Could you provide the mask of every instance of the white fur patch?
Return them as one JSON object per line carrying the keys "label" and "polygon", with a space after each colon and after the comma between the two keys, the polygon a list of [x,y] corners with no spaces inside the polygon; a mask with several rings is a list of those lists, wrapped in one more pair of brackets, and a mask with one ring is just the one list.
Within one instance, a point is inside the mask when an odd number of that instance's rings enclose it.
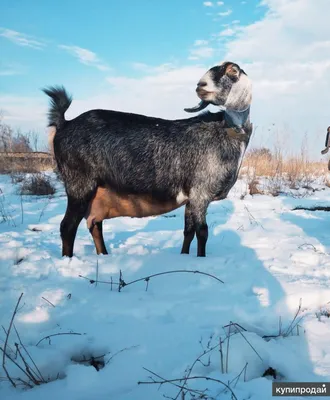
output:
{"label": "white fur patch", "polygon": [[56,127],[52,126],[50,128],[49,126],[48,137],[48,142],[49,150],[52,155],[54,155],[54,144],[53,146],[54,139],[56,132]]}
{"label": "white fur patch", "polygon": [[200,82],[204,82],[208,85],[202,87],[202,89],[209,92],[213,92],[218,90],[214,83],[214,81],[211,75],[210,71],[208,71],[200,80]]}
{"label": "white fur patch", "polygon": [[181,204],[187,200],[189,198],[181,191],[180,191],[177,196],[176,198],[176,202],[179,204]]}
{"label": "white fur patch", "polygon": [[226,101],[225,106],[229,109],[233,109],[239,111],[246,109],[251,104],[252,98],[252,83],[248,76],[242,73],[238,81],[232,85],[232,87]]}

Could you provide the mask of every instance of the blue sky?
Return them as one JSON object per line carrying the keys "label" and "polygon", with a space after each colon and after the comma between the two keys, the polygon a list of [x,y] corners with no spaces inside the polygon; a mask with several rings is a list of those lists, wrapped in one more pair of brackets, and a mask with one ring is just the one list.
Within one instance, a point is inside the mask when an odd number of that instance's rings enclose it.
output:
{"label": "blue sky", "polygon": [[[68,86],[78,94],[88,93],[92,88],[96,88],[105,84],[104,77],[108,75],[118,75],[137,76],[142,72],[134,68],[135,62],[154,66],[172,62],[179,64],[195,63],[189,57],[196,40],[210,41],[212,34],[217,34],[224,24],[229,24],[234,20],[244,24],[252,22],[262,10],[249,4],[238,1],[212,2],[213,6],[199,0],[187,0],[173,1],[149,0],[139,1],[135,0],[117,1],[97,0],[93,2],[87,1],[41,1],[33,2],[26,0],[13,1],[5,0],[2,4],[2,25],[1,49],[2,59],[0,73],[8,70],[8,74],[0,76],[0,87],[3,92],[18,95],[30,95],[37,92],[41,86],[56,83],[62,83]],[[100,62],[85,62],[72,54],[74,46],[94,53]],[[20,33],[30,41],[30,45],[23,46],[4,29],[12,30]],[[216,50],[210,58],[219,59],[224,52],[223,41],[212,39],[216,44]],[[8,75],[10,70],[14,75]]]}
{"label": "blue sky", "polygon": [[[0,108],[7,124],[24,130],[31,129],[39,131],[42,138],[46,123],[47,100],[39,89],[47,85],[62,84],[74,95],[74,102],[66,115],[71,118],[91,108],[111,108],[170,118],[186,116],[181,109],[196,102],[195,84],[208,68],[226,59],[240,63],[251,77],[254,85],[253,121],[262,134],[257,135],[256,144],[270,145],[276,139],[289,141],[291,148],[307,134],[323,141],[325,125],[330,125],[327,93],[330,86],[330,36],[327,18],[330,12],[330,1],[324,0],[292,0],[232,0],[214,1],[192,0],[131,0],[59,1],[2,0],[0,22]],[[290,135],[282,134],[289,129]]]}

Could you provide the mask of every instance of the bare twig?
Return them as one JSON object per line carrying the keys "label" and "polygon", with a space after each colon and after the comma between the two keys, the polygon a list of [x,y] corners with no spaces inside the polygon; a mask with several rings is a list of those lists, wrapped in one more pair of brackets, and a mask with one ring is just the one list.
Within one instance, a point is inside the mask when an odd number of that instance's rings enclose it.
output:
{"label": "bare twig", "polygon": [[66,335],[80,335],[78,336],[84,335],[84,334],[72,332],[67,332],[65,333],[60,333],[49,335],[45,337],[38,341],[39,342],[35,345],[37,346],[43,341],[51,338],[52,337]]}
{"label": "bare twig", "polygon": [[[299,304],[299,306],[295,315],[293,319],[286,332],[285,334],[284,332],[284,336],[288,336],[292,331],[295,326],[294,323],[296,320],[298,316],[301,311],[302,303],[302,299],[300,299]],[[300,322],[301,318],[299,321]]]}
{"label": "bare twig", "polygon": [[139,345],[134,345],[136,346],[133,346],[125,348],[122,349],[113,354],[109,359],[110,360],[107,360],[106,364],[109,364],[111,360],[119,354],[125,351],[126,351],[139,347]]}
{"label": "bare twig", "polygon": [[239,379],[244,372],[244,383],[246,379],[246,372],[248,364],[247,362],[241,371],[233,380],[229,382],[229,386],[230,385],[235,381],[236,381],[234,385],[234,389],[235,388],[239,380]]}
{"label": "bare twig", "polygon": [[49,301],[49,300],[44,297],[41,297],[41,298],[51,305],[51,306],[55,308],[55,305]]}
{"label": "bare twig", "polygon": [[240,329],[237,325],[233,323],[233,324],[237,330],[240,334],[253,350],[255,353],[259,358],[263,363],[263,359],[262,358],[256,350],[252,345],[247,339],[244,335]]}
{"label": "bare twig", "polygon": [[[210,353],[220,346],[220,343],[219,343],[212,347],[210,347],[206,350],[205,350],[197,357],[189,368],[185,377],[181,379],[184,381],[182,387],[175,398],[175,400],[177,400],[182,392],[185,388],[187,381],[189,378],[193,370],[193,369],[198,362],[202,363],[204,365],[202,361],[201,362],[201,358]],[[208,346],[210,346],[210,342],[209,341]]]}
{"label": "bare twig", "polygon": [[207,276],[212,278],[216,280],[221,283],[225,283],[223,281],[213,275],[195,270],[175,270],[171,271],[168,271],[155,274],[142,278],[129,282],[124,284],[124,286],[127,286],[141,281],[145,281],[154,277],[160,276],[168,274],[179,273],[188,273],[199,274]]}
{"label": "bare twig", "polygon": [[[120,284],[116,282],[111,282],[98,280],[97,283],[103,284],[118,285]],[[86,277],[82,275],[78,275],[78,277],[82,278],[89,281],[91,283],[89,284],[93,284],[97,282],[93,279]]]}
{"label": "bare twig", "polygon": [[264,230],[264,228],[256,219],[252,214],[246,205],[244,205],[244,207],[248,214],[249,218],[251,224],[254,223],[259,226]]}
{"label": "bare twig", "polygon": [[36,369],[38,374],[39,374],[39,378],[45,383],[46,382],[41,373],[39,369],[24,345],[21,340],[20,336],[14,324],[14,329],[18,338],[20,344],[30,359],[32,363]]}
{"label": "bare twig", "polygon": [[[143,381],[139,381],[138,384],[158,384],[162,385],[166,383],[172,383],[181,382],[186,379],[189,380],[203,380],[215,382],[222,384],[227,390],[229,390],[234,400],[238,400],[235,394],[228,384],[218,379],[213,378],[204,376],[192,376],[194,377],[184,378],[180,378],[167,380],[163,380],[159,381],[153,380],[150,382]],[[153,372],[149,370],[146,370],[149,372],[153,374]]]}
{"label": "bare twig", "polygon": [[[15,358],[16,356],[16,352],[12,349],[10,345],[8,344],[7,346],[10,351],[14,354],[15,354]],[[4,327],[3,325],[2,328],[5,334],[5,338],[7,336],[7,332],[5,328]],[[1,339],[0,338],[1,342],[5,343],[5,341]]]}
{"label": "bare twig", "polygon": [[298,249],[304,250],[305,248],[309,248],[309,247],[313,249],[314,252],[318,252],[317,251],[316,247],[312,244],[308,243],[303,243],[302,245],[298,246]]}
{"label": "bare twig", "polygon": [[230,325],[229,328],[229,330],[227,338],[227,342],[226,359],[226,367],[225,372],[228,373],[228,368],[229,354],[229,350],[230,340],[231,326],[233,325]]}
{"label": "bare twig", "polygon": [[239,327],[241,330],[246,332],[247,330],[239,324],[237,323],[235,323],[231,322],[230,324],[223,326],[223,329],[230,327],[234,325],[235,327]]}
{"label": "bare twig", "polygon": [[[205,391],[201,391],[188,388],[185,387],[174,382],[167,382],[166,379],[165,379],[159,375],[145,368],[142,368],[145,370],[155,376],[165,381],[164,383],[169,383],[176,387],[177,387],[183,390],[183,389],[188,391],[199,395],[203,395]],[[154,383],[154,380],[151,376],[150,379],[152,379],[152,382],[149,383]],[[138,381],[138,384],[143,384],[142,382],[140,383]],[[184,394],[182,398],[185,399]],[[182,391],[183,392],[179,391],[182,393],[185,393]],[[161,383],[160,385],[162,385]]]}
{"label": "bare twig", "polygon": [[120,292],[122,288],[134,284],[138,282],[144,281],[147,282],[147,286],[146,291],[148,287],[148,283],[150,280],[152,278],[169,274],[180,273],[187,273],[204,275],[216,280],[221,283],[225,283],[222,280],[211,274],[204,272],[203,272],[196,270],[173,270],[171,271],[167,271],[150,275],[142,278],[140,278],[130,282],[125,282],[123,279],[122,273],[120,270],[119,283],[111,281],[104,281],[96,280],[80,275],[78,275],[79,277],[89,281],[91,284],[98,283],[114,285],[118,285],[118,291]]}
{"label": "bare twig", "polygon": [[5,364],[6,362],[6,355],[8,358],[6,351],[11,330],[15,316],[17,312],[17,310],[23,295],[23,293],[22,292],[18,300],[11,319],[9,327],[7,333],[3,350],[3,353],[2,366],[5,372],[7,377],[13,386],[16,387],[16,385],[12,379],[11,378],[8,372]]}
{"label": "bare twig", "polygon": [[222,345],[223,343],[221,337],[219,339],[219,344],[220,360],[221,372],[223,375],[224,371],[224,366],[223,349]]}
{"label": "bare twig", "polygon": [[265,339],[269,339],[281,337],[288,337],[293,332],[295,328],[297,328],[297,332],[299,332],[299,328],[297,327],[301,327],[299,324],[303,317],[302,315],[299,319],[298,316],[300,314],[302,306],[302,299],[300,299],[299,306],[294,317],[289,326],[285,332],[282,332],[282,322],[280,318],[279,334],[275,335],[265,335],[261,338]]}
{"label": "bare twig", "polygon": [[26,373],[30,380],[37,386],[41,385],[40,384],[39,380],[34,376],[34,373],[26,361],[19,348],[19,347],[18,343],[15,343],[15,346],[17,350],[17,352],[23,363],[24,364]]}
{"label": "bare twig", "polygon": [[[23,368],[7,353],[5,353],[3,348],[1,347],[0,346],[0,351],[2,351],[3,355],[4,355],[19,369],[27,376],[30,381],[30,377],[29,376]],[[12,379],[8,376],[7,375],[8,380],[12,383]],[[26,383],[25,384],[27,385],[31,387],[33,387],[30,384]],[[15,385],[14,387],[16,387]],[[6,370],[5,371],[6,373]]]}

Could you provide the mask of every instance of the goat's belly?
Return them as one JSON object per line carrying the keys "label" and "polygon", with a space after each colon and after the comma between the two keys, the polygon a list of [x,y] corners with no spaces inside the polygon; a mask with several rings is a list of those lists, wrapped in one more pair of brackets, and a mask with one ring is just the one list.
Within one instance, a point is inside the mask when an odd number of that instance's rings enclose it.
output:
{"label": "goat's belly", "polygon": [[103,221],[101,220],[123,216],[143,218],[141,217],[160,215],[169,212],[185,204],[186,200],[178,202],[177,199],[169,200],[163,202],[148,195],[142,195],[120,194],[107,188],[99,187],[89,206],[89,210],[86,216],[87,222],[87,226],[90,227],[93,223]]}

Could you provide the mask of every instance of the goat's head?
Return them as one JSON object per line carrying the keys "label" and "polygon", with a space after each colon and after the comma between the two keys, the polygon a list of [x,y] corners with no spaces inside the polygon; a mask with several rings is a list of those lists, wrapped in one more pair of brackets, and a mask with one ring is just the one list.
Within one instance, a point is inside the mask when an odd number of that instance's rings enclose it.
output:
{"label": "goat's head", "polygon": [[186,108],[185,111],[190,112],[195,112],[200,111],[207,107],[210,104],[221,106],[238,111],[242,111],[250,106],[252,98],[252,85],[250,80],[244,71],[236,63],[230,62],[223,62],[222,64],[211,68],[198,82],[196,92],[201,101],[196,107],[190,108]]}

